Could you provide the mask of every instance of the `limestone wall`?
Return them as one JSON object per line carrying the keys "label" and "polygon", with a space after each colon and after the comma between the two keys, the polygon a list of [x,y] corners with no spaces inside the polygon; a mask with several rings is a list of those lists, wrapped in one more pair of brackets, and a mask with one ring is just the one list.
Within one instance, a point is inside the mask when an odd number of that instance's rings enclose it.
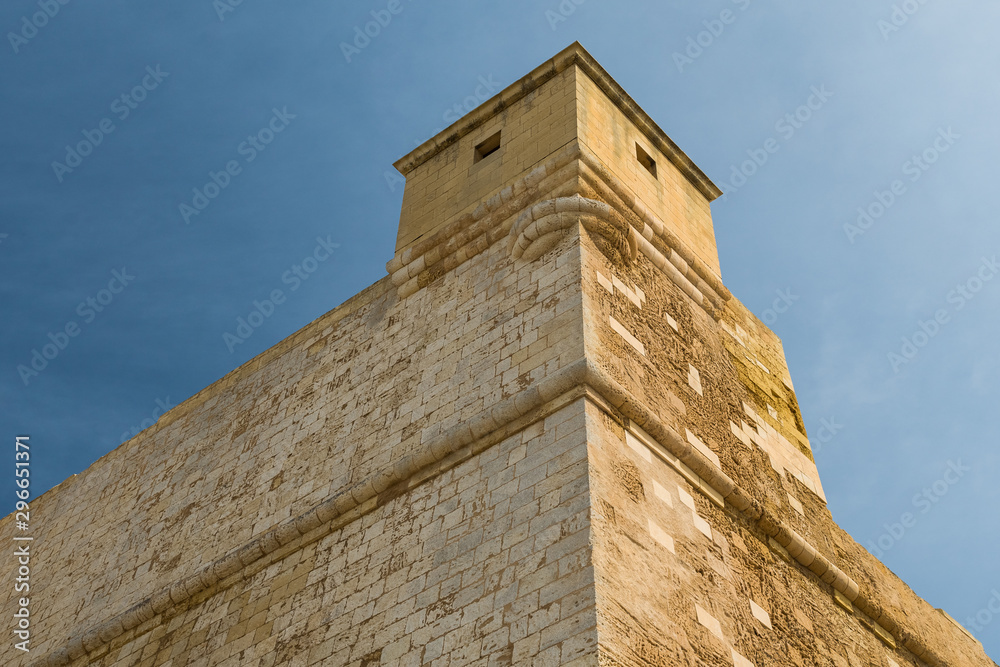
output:
{"label": "limestone wall", "polygon": [[[710,201],[649,138],[600,88],[592,78],[581,72],[576,81],[579,104],[579,138],[621,183],[623,187],[663,219],[671,231],[684,240],[690,248],[716,275],[720,275],[718,254],[709,206]],[[655,162],[655,176],[637,160],[636,145],[641,147]]]}
{"label": "limestone wall", "polygon": [[[958,625],[923,601],[834,524],[827,508],[779,339],[730,295],[720,281],[707,203],[717,190],[577,44],[400,162],[409,173],[397,252],[384,279],[161,417],[159,422],[33,503],[32,654],[0,647],[1,664],[64,665],[538,665],[783,665],[837,667],[990,666],[980,645]],[[506,147],[478,164],[471,160],[477,140],[499,127]],[[640,140],[658,165],[654,179],[632,152]],[[13,515],[0,520],[0,541],[12,539]],[[13,571],[0,571],[0,586],[13,589]],[[0,611],[10,619],[15,601],[6,600]]]}
{"label": "limestone wall", "polygon": [[582,398],[423,484],[349,522],[314,543],[294,546],[286,557],[256,568],[228,589],[201,594],[179,614],[117,638],[99,658],[75,663],[105,666],[146,665],[387,665],[536,664],[595,665],[596,619],[589,541],[590,509]]}
{"label": "limestone wall", "polygon": [[835,524],[825,504],[778,339],[732,298],[717,321],[641,254],[633,264],[612,261],[585,233],[583,271],[586,354],[615,387],[588,412],[599,647],[603,664],[633,667],[672,664],[892,667],[926,664],[991,666],[981,647],[966,631],[920,598]]}
{"label": "limestone wall", "polygon": [[[546,73],[551,79],[484,120],[481,124],[453,136],[448,136],[446,146],[430,158],[411,169],[404,169],[407,178],[397,241],[397,251],[434,232],[461,214],[473,211],[497,191],[512,182],[576,137],[576,67],[570,67],[558,73]],[[498,131],[502,132],[500,149],[485,159],[476,162],[475,147]]]}
{"label": "limestone wall", "polygon": [[[369,480],[423,454],[431,445],[467,428],[471,420],[551,373],[583,357],[578,247],[569,242],[538,263],[515,265],[501,245],[474,258],[426,289],[401,301],[387,279],[380,282],[166,414],[160,422],[31,504],[37,527],[31,594],[33,601],[33,658],[65,646],[69,639],[198,574],[218,560],[338,494],[359,495]],[[0,539],[11,540],[12,515],[0,522]],[[0,573],[0,586],[14,588],[10,568]],[[0,660],[22,659],[6,644]],[[12,600],[6,599],[1,613],[12,612]]]}

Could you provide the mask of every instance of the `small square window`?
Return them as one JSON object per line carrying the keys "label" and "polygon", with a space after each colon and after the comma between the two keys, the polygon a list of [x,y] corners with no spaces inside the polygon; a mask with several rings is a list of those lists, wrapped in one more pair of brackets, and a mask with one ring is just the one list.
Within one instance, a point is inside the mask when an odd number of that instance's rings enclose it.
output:
{"label": "small square window", "polygon": [[637,160],[655,179],[657,174],[655,162],[649,154],[637,143],[636,146],[636,154]]}
{"label": "small square window", "polygon": [[475,147],[475,154],[474,163],[477,163],[487,157],[499,150],[501,143],[501,134],[498,130],[498,132],[486,139]]}

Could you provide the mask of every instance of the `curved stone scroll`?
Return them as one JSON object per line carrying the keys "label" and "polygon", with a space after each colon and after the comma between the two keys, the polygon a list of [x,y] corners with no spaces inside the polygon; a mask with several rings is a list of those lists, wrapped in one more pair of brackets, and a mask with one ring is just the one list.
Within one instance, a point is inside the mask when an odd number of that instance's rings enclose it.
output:
{"label": "curved stone scroll", "polygon": [[607,204],[576,195],[546,200],[538,203],[523,212],[511,228],[508,246],[512,258],[533,261],[555,246],[575,224],[580,223],[593,235],[599,248],[610,259],[629,264],[636,259],[638,251],[638,241],[632,227]]}

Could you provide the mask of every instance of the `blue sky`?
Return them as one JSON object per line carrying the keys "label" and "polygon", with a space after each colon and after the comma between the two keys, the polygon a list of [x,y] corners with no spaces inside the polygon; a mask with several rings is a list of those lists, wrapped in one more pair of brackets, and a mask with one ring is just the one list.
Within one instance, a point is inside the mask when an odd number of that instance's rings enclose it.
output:
{"label": "blue sky", "polygon": [[[993,657],[1000,656],[1000,619],[987,610],[993,590],[1000,590],[997,520],[1000,279],[993,281],[1000,240],[994,196],[1000,140],[998,5],[981,1],[853,0],[829,3],[752,0],[676,3],[594,0],[486,3],[403,0],[376,37],[354,51],[341,47],[390,2],[212,3],[70,2],[26,28],[45,1],[15,0],[0,8],[0,147],[0,259],[2,438],[31,434],[36,494],[81,471],[141,426],[383,276],[393,251],[402,191],[390,164],[476,103],[476,93],[511,83],[577,39],[728,195],[712,205],[724,280],[732,292],[781,336],[834,518],[924,597],[962,622],[980,615],[977,634]],[[224,337],[276,288],[287,297],[242,343]],[[18,373],[48,343],[61,348],[37,375]],[[318,246],[328,258],[294,272]]]}

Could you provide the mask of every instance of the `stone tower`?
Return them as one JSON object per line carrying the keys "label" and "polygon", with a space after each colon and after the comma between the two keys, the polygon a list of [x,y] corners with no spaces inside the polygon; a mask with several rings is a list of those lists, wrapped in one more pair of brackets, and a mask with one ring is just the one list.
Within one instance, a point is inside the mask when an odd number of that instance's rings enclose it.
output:
{"label": "stone tower", "polygon": [[[395,254],[386,277],[161,417],[153,426],[31,504],[42,528],[34,540],[31,653],[21,653],[5,642],[0,663],[11,665],[495,666],[506,665],[915,667],[992,665],[977,640],[945,614],[928,605],[831,521],[778,338],[731,296],[721,280],[709,205],[721,192],[580,45],[574,44],[396,163],[407,180]],[[0,522],[0,537],[9,543],[15,529],[11,516]],[[13,589],[12,568],[3,568],[3,588]]]}

